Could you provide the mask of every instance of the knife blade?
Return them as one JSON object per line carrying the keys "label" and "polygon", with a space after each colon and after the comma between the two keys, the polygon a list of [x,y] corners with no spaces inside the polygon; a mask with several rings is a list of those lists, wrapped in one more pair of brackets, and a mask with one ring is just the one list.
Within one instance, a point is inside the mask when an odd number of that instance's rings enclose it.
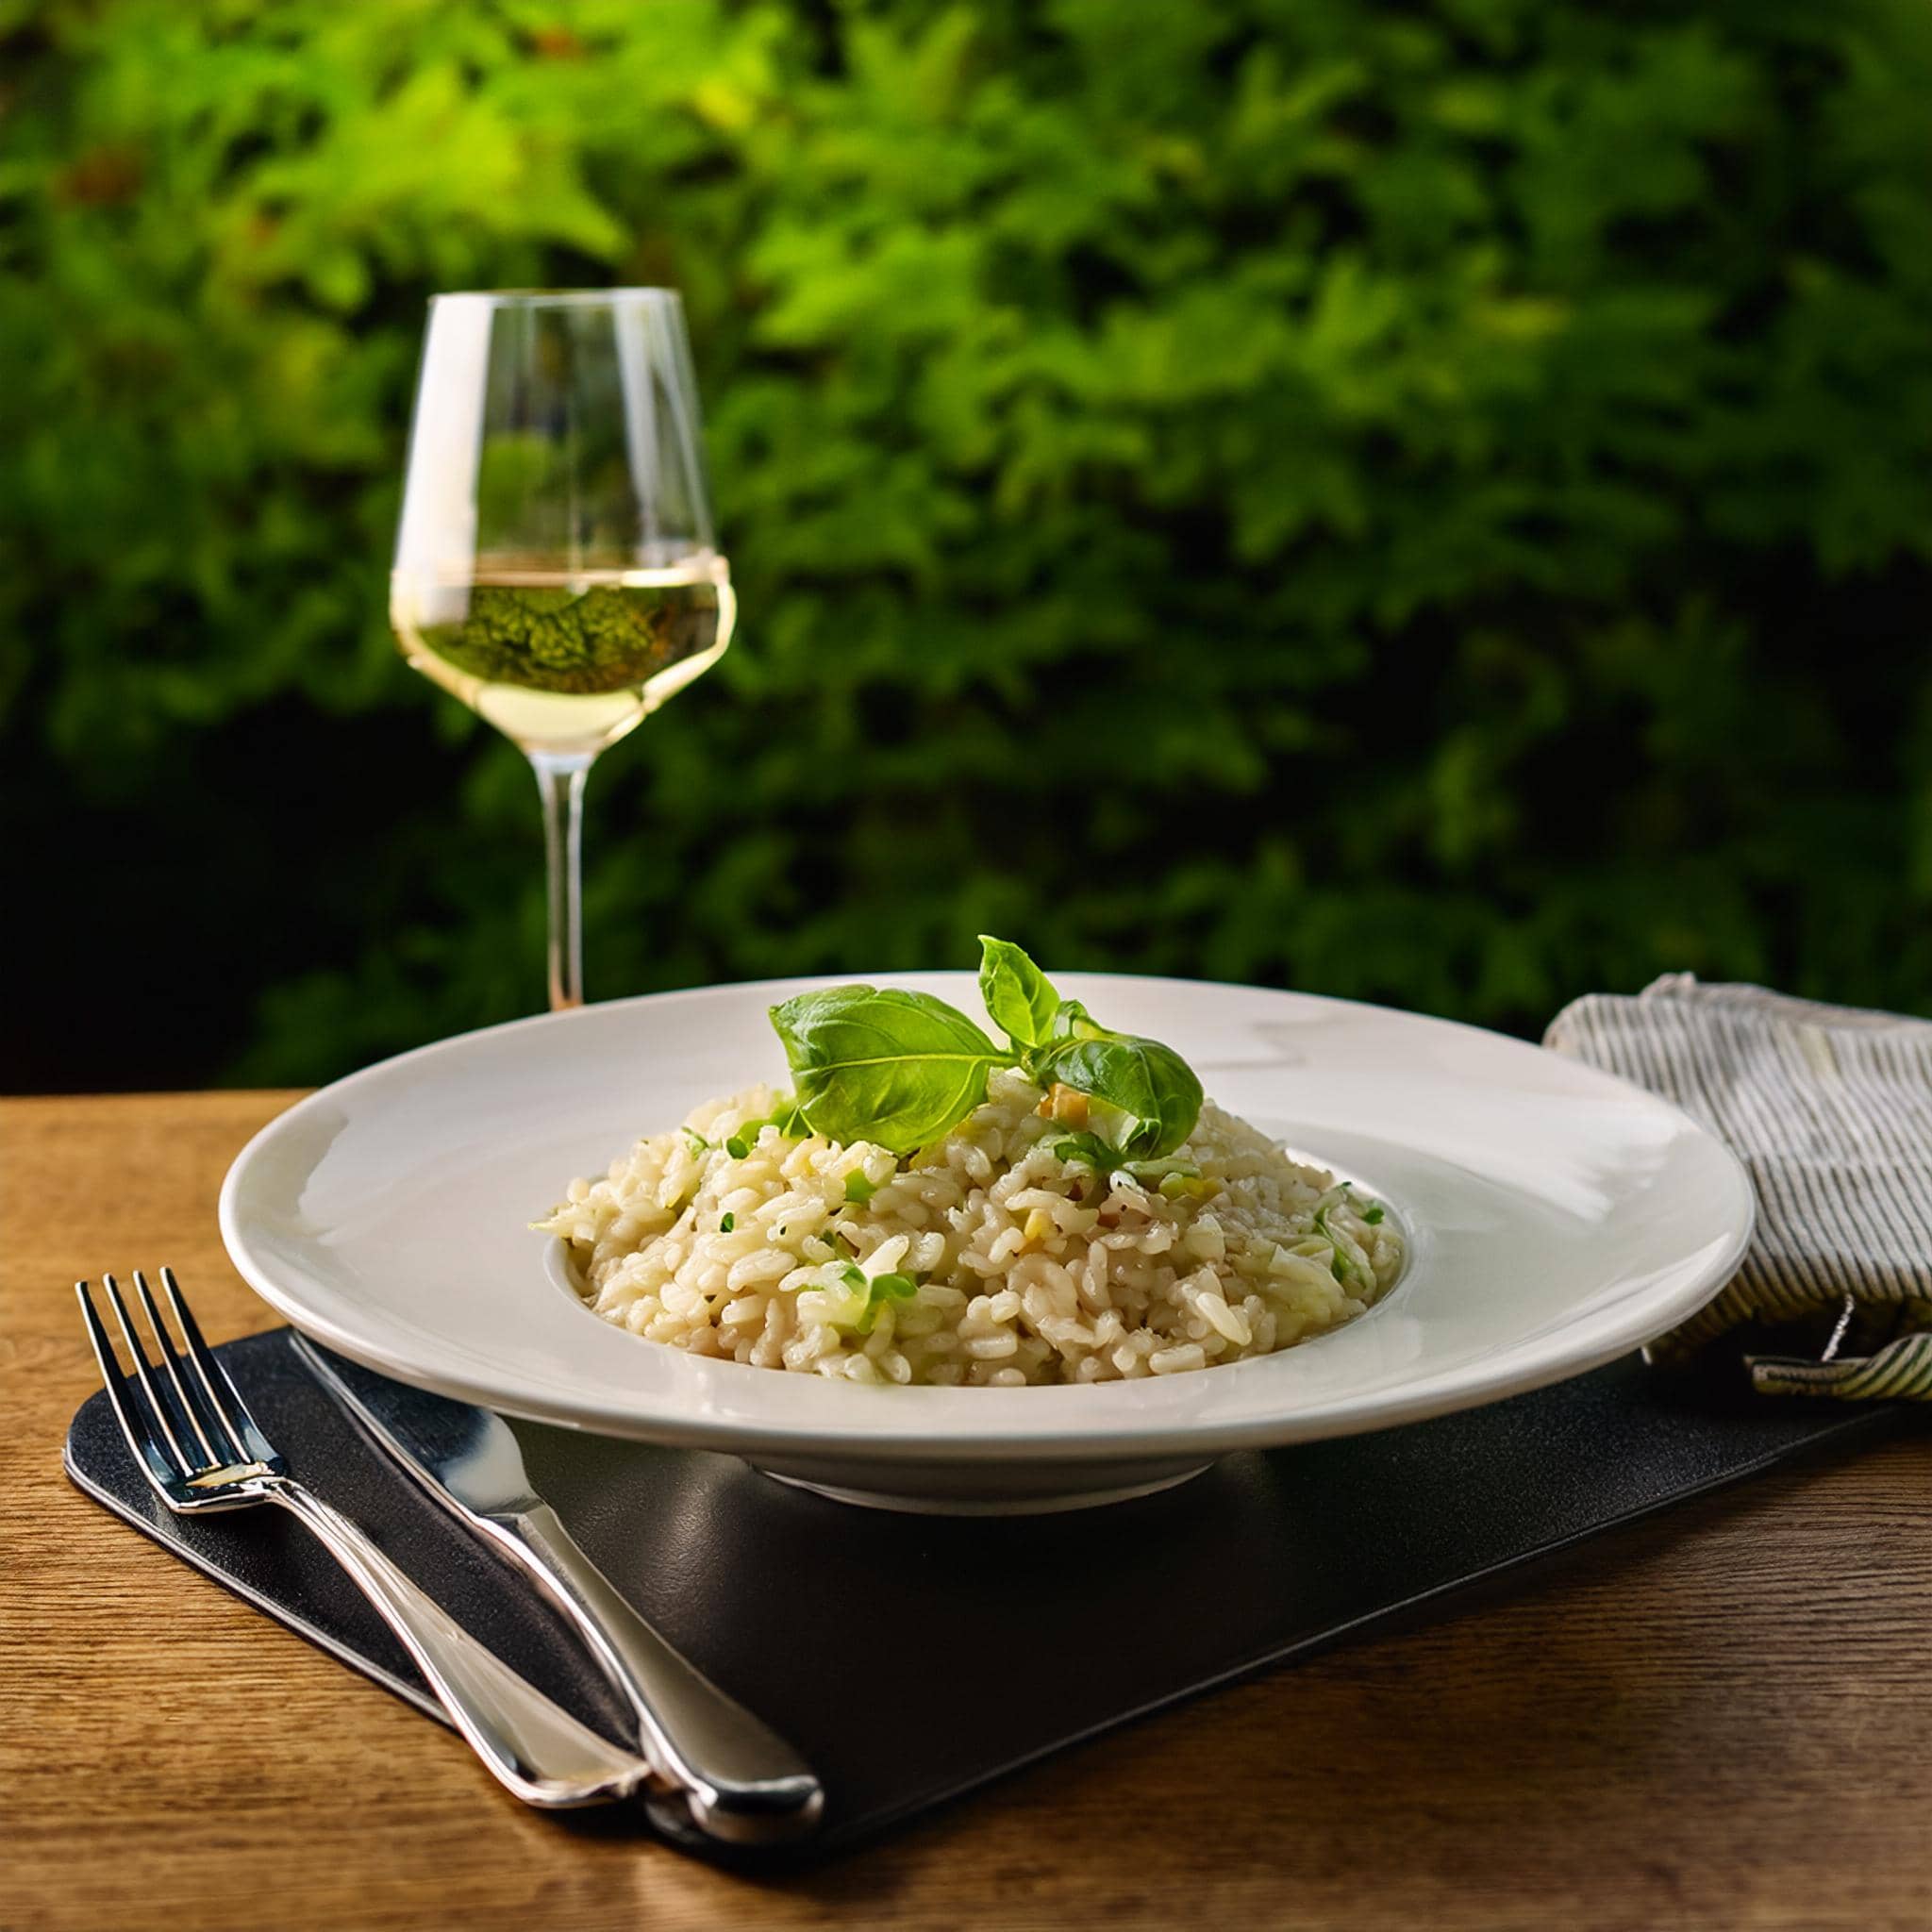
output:
{"label": "knife blade", "polygon": [[297,1335],[295,1349],[326,1391],[367,1436],[436,1500],[524,1570],[575,1625],[596,1659],[632,1705],[642,1752],[700,1829],[725,1841],[765,1843],[799,1836],[814,1827],[823,1810],[823,1788],[798,1753],[688,1662],[627,1601],[586,1555],[529,1480],[521,1447],[509,1426],[492,1411],[394,1381]]}

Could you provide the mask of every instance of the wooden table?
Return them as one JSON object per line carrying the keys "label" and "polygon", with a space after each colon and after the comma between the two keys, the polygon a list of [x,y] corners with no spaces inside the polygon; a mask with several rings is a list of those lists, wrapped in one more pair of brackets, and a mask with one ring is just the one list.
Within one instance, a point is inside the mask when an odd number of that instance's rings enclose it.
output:
{"label": "wooden table", "polygon": [[889,1925],[892,1927],[1397,1927],[1924,1926],[1932,1924],[1932,1843],[1923,1790],[1932,1752],[1932,1435],[1822,1470],[1764,1480],[1599,1543],[1522,1598],[1271,1675],[1063,1756],[824,1870],[772,1882],[724,1875],[604,1819],[563,1821],[525,1812],[498,1792],[456,1740],[135,1535],[64,1482],[58,1450],[69,1415],[96,1384],[71,1296],[75,1275],[174,1262],[216,1340],[274,1324],[226,1264],[213,1223],[217,1186],[231,1156],[291,1095],[225,1093],[0,1103],[0,1929],[167,1924],[277,1928]]}

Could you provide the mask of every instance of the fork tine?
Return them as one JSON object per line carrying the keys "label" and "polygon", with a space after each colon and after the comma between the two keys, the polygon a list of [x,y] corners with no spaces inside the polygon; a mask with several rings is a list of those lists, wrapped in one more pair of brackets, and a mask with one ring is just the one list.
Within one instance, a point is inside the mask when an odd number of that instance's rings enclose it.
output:
{"label": "fork tine", "polygon": [[271,1460],[275,1454],[225,1368],[205,1342],[172,1268],[164,1265],[159,1271],[163,1291],[184,1337],[190,1357],[212,1408],[237,1449],[236,1461]]}
{"label": "fork tine", "polygon": [[199,1465],[183,1451],[166,1408],[154,1385],[146,1357],[115,1279],[111,1274],[104,1274],[102,1280],[114,1310],[142,1391],[178,1468],[186,1474],[192,1475]]}
{"label": "fork tine", "polygon": [[137,1415],[135,1406],[139,1393],[120,1367],[86,1280],[75,1282],[76,1293],[95,1357],[101,1369],[104,1388],[131,1453],[158,1482],[185,1475],[184,1468],[171,1464],[161,1446],[159,1434],[148,1422],[145,1412]]}
{"label": "fork tine", "polygon": [[[182,1375],[180,1359],[142,1270],[133,1271],[132,1281],[144,1309],[150,1328],[162,1354],[168,1376],[177,1399],[179,1411],[200,1444],[209,1467],[246,1459],[231,1447],[211,1409],[204,1416],[207,1407],[198,1389],[192,1391]],[[219,1445],[211,1437],[204,1420],[214,1424],[216,1435],[225,1435]]]}

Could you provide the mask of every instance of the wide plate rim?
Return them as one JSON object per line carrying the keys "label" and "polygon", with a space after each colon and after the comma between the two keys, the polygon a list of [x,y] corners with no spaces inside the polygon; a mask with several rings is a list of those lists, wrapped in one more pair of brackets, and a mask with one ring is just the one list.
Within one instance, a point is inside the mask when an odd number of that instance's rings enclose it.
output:
{"label": "wide plate rim", "polygon": [[[323,1108],[381,1080],[512,1034],[532,1034],[674,1003],[791,993],[866,979],[875,983],[951,977],[970,982],[971,974],[897,970],[860,974],[790,975],[632,995],[568,1011],[535,1014],[447,1037],[382,1059],[307,1094],[254,1134],[231,1162],[221,1188],[218,1219],[229,1257],[252,1289],[296,1329],[379,1373],[512,1416],[623,1438],[751,1457],[819,1457],[893,1463],[989,1464],[1035,1458],[1072,1463],[1223,1454],[1373,1431],[1496,1401],[1580,1374],[1624,1356],[1701,1307],[1735,1271],[1756,1229],[1756,1192],[1735,1154],[1683,1108],[1634,1082],[1524,1040],[1441,1017],[1294,990],[1145,974],[1080,973],[1077,978],[1176,992],[1247,995],[1456,1032],[1494,1050],[1556,1059],[1580,1087],[1636,1099],[1714,1153],[1729,1200],[1720,1205],[1725,1226],[1722,1243],[1593,1318],[1585,1336],[1572,1333],[1574,1320],[1457,1369],[1423,1370],[1411,1385],[1335,1397],[1233,1421],[1169,1421],[1135,1417],[1129,1399],[1137,1391],[1172,1388],[1172,1381],[1004,1391],[850,1390],[862,1401],[910,1394],[929,1414],[937,1397],[952,1411],[993,1398],[1044,1404],[1100,1396],[1117,1407],[1095,1413],[1088,1432],[989,1426],[991,1412],[965,1428],[919,1424],[900,1431],[709,1418],[675,1407],[645,1409],[583,1398],[566,1402],[496,1376],[476,1378],[336,1320],[266,1266],[246,1237],[244,1195],[253,1171]],[[653,1346],[614,1333],[611,1341]]]}

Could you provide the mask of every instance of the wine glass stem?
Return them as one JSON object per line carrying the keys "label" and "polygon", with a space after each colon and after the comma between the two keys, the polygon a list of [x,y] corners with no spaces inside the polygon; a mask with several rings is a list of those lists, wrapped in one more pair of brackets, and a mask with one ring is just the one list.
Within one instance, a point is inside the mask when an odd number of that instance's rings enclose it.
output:
{"label": "wine glass stem", "polygon": [[548,960],[549,1004],[552,1010],[563,1010],[583,1005],[581,911],[581,837],[583,794],[593,755],[560,755],[529,753],[543,805],[548,888]]}

